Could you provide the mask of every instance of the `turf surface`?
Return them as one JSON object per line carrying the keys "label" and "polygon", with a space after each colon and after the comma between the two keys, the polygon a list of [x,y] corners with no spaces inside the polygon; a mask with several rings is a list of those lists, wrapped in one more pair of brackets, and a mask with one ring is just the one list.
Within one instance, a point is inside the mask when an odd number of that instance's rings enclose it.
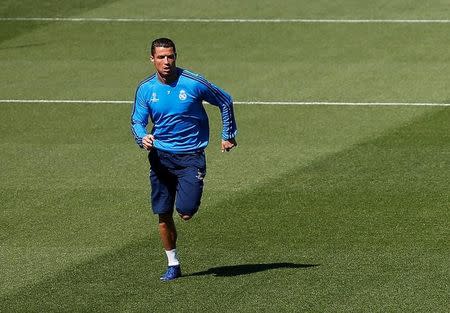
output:
{"label": "turf surface", "polygon": [[[0,204],[0,311],[13,312],[109,311],[253,312],[448,311],[449,267],[449,158],[450,110],[444,107],[364,107],[236,105],[240,147],[228,155],[219,153],[219,111],[208,106],[212,129],[206,189],[200,214],[188,223],[179,223],[181,257],[185,277],[165,285],[157,280],[166,265],[156,230],[156,220],[149,210],[146,155],[135,147],[129,129],[130,105],[0,104]],[[449,73],[446,41],[449,25],[312,25],[184,24],[46,23],[1,21],[0,54],[1,99],[85,99],[132,100],[136,84],[152,70],[146,60],[146,42],[157,35],[168,35],[176,39],[180,55],[179,64],[200,72],[232,93],[236,100],[285,100],[433,102],[448,102],[445,83]],[[236,2],[217,1],[212,17],[325,18],[445,18],[446,5],[438,1],[412,4],[407,1],[393,1],[362,5],[360,1],[316,2],[283,1],[283,6],[250,1],[242,7]],[[1,16],[48,16],[205,17],[201,1],[185,1],[177,7],[162,8],[160,3],[119,1],[71,2],[47,2],[30,11],[36,3],[5,1],[0,8]]]}

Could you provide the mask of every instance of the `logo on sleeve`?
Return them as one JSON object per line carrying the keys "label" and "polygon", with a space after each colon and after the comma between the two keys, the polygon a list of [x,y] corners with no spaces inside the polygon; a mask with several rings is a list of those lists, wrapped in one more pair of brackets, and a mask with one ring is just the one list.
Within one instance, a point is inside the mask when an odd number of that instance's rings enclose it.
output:
{"label": "logo on sleeve", "polygon": [[180,90],[179,95],[179,99],[183,101],[187,99],[187,95],[185,90],[181,89],[183,90]]}

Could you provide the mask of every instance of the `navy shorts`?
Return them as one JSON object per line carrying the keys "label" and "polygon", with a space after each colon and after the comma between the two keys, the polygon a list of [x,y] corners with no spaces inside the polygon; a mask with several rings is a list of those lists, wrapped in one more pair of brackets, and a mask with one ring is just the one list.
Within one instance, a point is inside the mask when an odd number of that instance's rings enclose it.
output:
{"label": "navy shorts", "polygon": [[181,214],[193,215],[197,212],[200,205],[204,182],[203,181],[206,174],[206,162],[204,150],[187,154],[176,154],[165,152],[160,150],[152,149],[149,154],[150,170],[151,197],[152,209],[155,214],[172,213],[175,205],[177,211]]}

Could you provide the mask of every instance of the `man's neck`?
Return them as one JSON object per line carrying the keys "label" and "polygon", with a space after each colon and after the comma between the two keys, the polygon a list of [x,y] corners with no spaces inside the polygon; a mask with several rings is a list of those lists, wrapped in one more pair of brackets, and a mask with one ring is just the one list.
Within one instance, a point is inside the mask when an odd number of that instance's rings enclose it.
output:
{"label": "man's neck", "polygon": [[166,84],[170,84],[176,81],[178,77],[178,68],[176,68],[172,74],[171,72],[171,75],[162,77],[158,72],[157,75],[157,76],[161,83]]}

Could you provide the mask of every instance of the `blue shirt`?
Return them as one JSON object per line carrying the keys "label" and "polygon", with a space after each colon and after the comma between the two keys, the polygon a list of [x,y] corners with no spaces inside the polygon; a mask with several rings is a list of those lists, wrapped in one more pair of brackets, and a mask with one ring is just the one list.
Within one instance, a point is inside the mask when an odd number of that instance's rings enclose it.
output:
{"label": "blue shirt", "polygon": [[222,134],[222,139],[227,140],[236,136],[237,130],[233,109],[233,105],[231,96],[199,75],[181,68],[177,68],[178,74],[177,80],[170,84],[162,83],[155,73],[140,83],[136,91],[131,121],[131,127],[136,143],[143,148],[142,139],[147,133],[146,127],[150,118],[153,125],[151,133],[155,137],[154,148],[173,153],[187,153],[205,148],[209,141],[209,124],[208,117],[202,103],[204,101],[219,107],[221,114],[223,127]]}

